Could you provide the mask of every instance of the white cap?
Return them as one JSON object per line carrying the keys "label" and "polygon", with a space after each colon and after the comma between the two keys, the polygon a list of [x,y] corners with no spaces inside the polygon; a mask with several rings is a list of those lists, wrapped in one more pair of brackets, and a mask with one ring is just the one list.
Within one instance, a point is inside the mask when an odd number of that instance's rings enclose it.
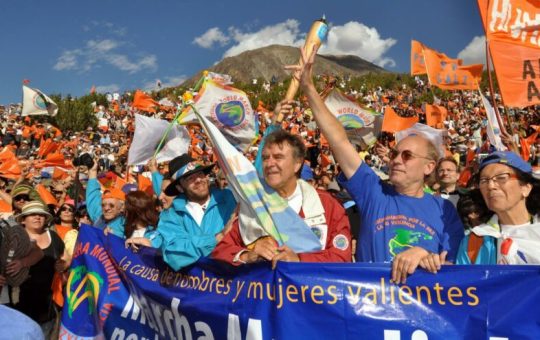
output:
{"label": "white cap", "polygon": [[413,126],[407,129],[400,131],[396,133],[396,142],[398,143],[402,140],[410,136],[420,135],[421,136],[428,139],[435,147],[440,158],[444,157],[443,137],[447,130],[442,130],[433,128],[424,124],[419,123],[415,123]]}

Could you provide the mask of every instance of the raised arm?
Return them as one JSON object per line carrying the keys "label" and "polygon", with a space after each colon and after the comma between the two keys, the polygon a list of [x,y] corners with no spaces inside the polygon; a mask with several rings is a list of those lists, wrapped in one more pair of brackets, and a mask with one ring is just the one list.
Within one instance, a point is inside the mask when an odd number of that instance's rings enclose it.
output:
{"label": "raised arm", "polygon": [[314,60],[316,54],[316,50],[313,51],[312,55],[308,57],[302,47],[301,51],[303,63],[300,65],[286,67],[287,69],[294,70],[294,77],[299,79],[302,90],[307,97],[316,122],[319,128],[327,140],[337,161],[346,177],[351,178],[361,164],[361,159],[357,152],[355,147],[351,144],[342,125],[335,116],[331,113],[318,93],[312,79],[312,68]]}

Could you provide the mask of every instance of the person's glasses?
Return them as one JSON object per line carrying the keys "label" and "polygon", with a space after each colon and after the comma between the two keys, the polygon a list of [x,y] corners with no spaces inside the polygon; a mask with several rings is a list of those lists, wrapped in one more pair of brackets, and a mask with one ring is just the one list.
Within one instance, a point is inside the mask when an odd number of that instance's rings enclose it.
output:
{"label": "person's glasses", "polygon": [[102,208],[114,208],[115,206],[114,204],[110,203],[102,203]]}
{"label": "person's glasses", "polygon": [[14,201],[19,201],[23,200],[26,201],[30,201],[30,199],[29,195],[25,194],[20,194],[22,195],[18,195],[12,199],[14,199]]}
{"label": "person's glasses", "polygon": [[63,207],[59,210],[62,212],[65,211],[69,212],[73,212],[74,211],[71,207],[67,206]]}
{"label": "person's glasses", "polygon": [[479,180],[479,186],[483,187],[488,186],[491,181],[493,181],[499,186],[501,186],[511,179],[518,179],[518,177],[516,174],[508,173],[502,173],[491,177],[481,177]]}
{"label": "person's glasses", "polygon": [[416,154],[415,153],[411,151],[406,149],[401,151],[396,149],[391,149],[388,155],[391,161],[392,160],[396,159],[399,155],[401,155],[401,159],[405,162],[407,162],[415,158],[421,158],[431,160],[431,158],[426,157]]}
{"label": "person's glasses", "polygon": [[55,195],[59,195],[63,193],[63,191],[53,190],[52,189],[52,194]]}

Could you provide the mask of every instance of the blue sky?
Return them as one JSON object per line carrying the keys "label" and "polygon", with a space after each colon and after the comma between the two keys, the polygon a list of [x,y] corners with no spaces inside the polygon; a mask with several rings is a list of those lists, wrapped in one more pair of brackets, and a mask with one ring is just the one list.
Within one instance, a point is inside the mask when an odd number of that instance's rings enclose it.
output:
{"label": "blue sky", "polygon": [[483,31],[475,0],[368,0],[345,1],[341,0],[283,1],[236,0],[232,1],[114,0],[75,1],[71,0],[6,0],[0,2],[0,47],[0,104],[20,102],[22,94],[21,83],[23,79],[31,80],[30,86],[37,88],[48,94],[59,93],[80,96],[88,93],[93,84],[99,92],[118,92],[139,88],[151,90],[159,78],[165,86],[178,85],[185,79],[228,56],[273,43],[288,45],[300,45],[313,20],[318,18],[324,13],[332,27],[327,42],[320,54],[354,54],[393,71],[408,72],[410,65],[410,39],[416,39],[453,57],[463,57],[466,63],[483,63]]}

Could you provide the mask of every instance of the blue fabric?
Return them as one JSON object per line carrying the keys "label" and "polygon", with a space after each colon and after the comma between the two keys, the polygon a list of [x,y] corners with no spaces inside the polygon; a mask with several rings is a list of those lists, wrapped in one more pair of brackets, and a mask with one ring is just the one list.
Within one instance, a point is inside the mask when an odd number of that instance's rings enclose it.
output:
{"label": "blue fabric", "polygon": [[29,317],[17,311],[3,305],[0,305],[0,328],[2,331],[0,335],[0,339],[36,340],[44,339],[44,335],[39,325]]}
{"label": "blue fabric", "polygon": [[263,178],[262,157],[262,151],[264,147],[265,143],[265,137],[274,131],[281,129],[281,126],[276,124],[272,124],[268,126],[267,127],[265,131],[260,144],[259,145],[257,154],[255,160],[254,165],[260,178]]}
{"label": "blue fabric", "polygon": [[160,172],[156,171],[157,172],[152,172],[151,177],[152,183],[152,187],[154,192],[158,197],[161,193],[161,189],[163,180],[163,176]]}
{"label": "blue fabric", "polygon": [[108,226],[112,231],[114,235],[124,238],[125,216],[119,216],[111,221],[107,222],[103,219],[102,210],[102,194],[100,190],[101,188],[99,181],[95,178],[90,178],[88,182],[86,190],[86,201],[87,209],[90,219],[94,222],[94,226],[103,229]]}
{"label": "blue fabric", "polygon": [[[496,245],[495,238],[490,236],[482,236],[483,242],[480,248],[477,256],[474,262],[475,265],[492,265],[497,264],[497,250]],[[470,259],[468,255],[468,246],[470,235],[466,235],[461,242],[459,248],[456,260],[456,264],[469,265],[473,264]]]}
{"label": "blue fabric", "polygon": [[447,261],[454,261],[460,242],[463,237],[463,227],[456,210],[451,202],[440,197],[425,193],[421,199],[400,194],[392,186],[381,181],[369,166],[363,162],[353,176],[348,181],[342,173],[337,179],[347,190],[359,208],[362,222],[356,256],[358,262],[390,262],[395,255],[413,246],[421,247],[432,253],[439,253],[444,250],[448,250]]}
{"label": "blue fabric", "polygon": [[223,228],[230,218],[236,207],[236,201],[231,191],[227,189],[222,190],[218,189],[212,189],[210,195],[210,200],[202,220],[200,227],[186,209],[187,200],[185,195],[180,195],[173,201],[173,205],[161,213],[157,231],[158,230],[162,238],[161,250],[165,260],[173,269],[178,270],[195,262],[201,257],[208,256],[216,246],[216,240],[215,235],[223,230]]}

